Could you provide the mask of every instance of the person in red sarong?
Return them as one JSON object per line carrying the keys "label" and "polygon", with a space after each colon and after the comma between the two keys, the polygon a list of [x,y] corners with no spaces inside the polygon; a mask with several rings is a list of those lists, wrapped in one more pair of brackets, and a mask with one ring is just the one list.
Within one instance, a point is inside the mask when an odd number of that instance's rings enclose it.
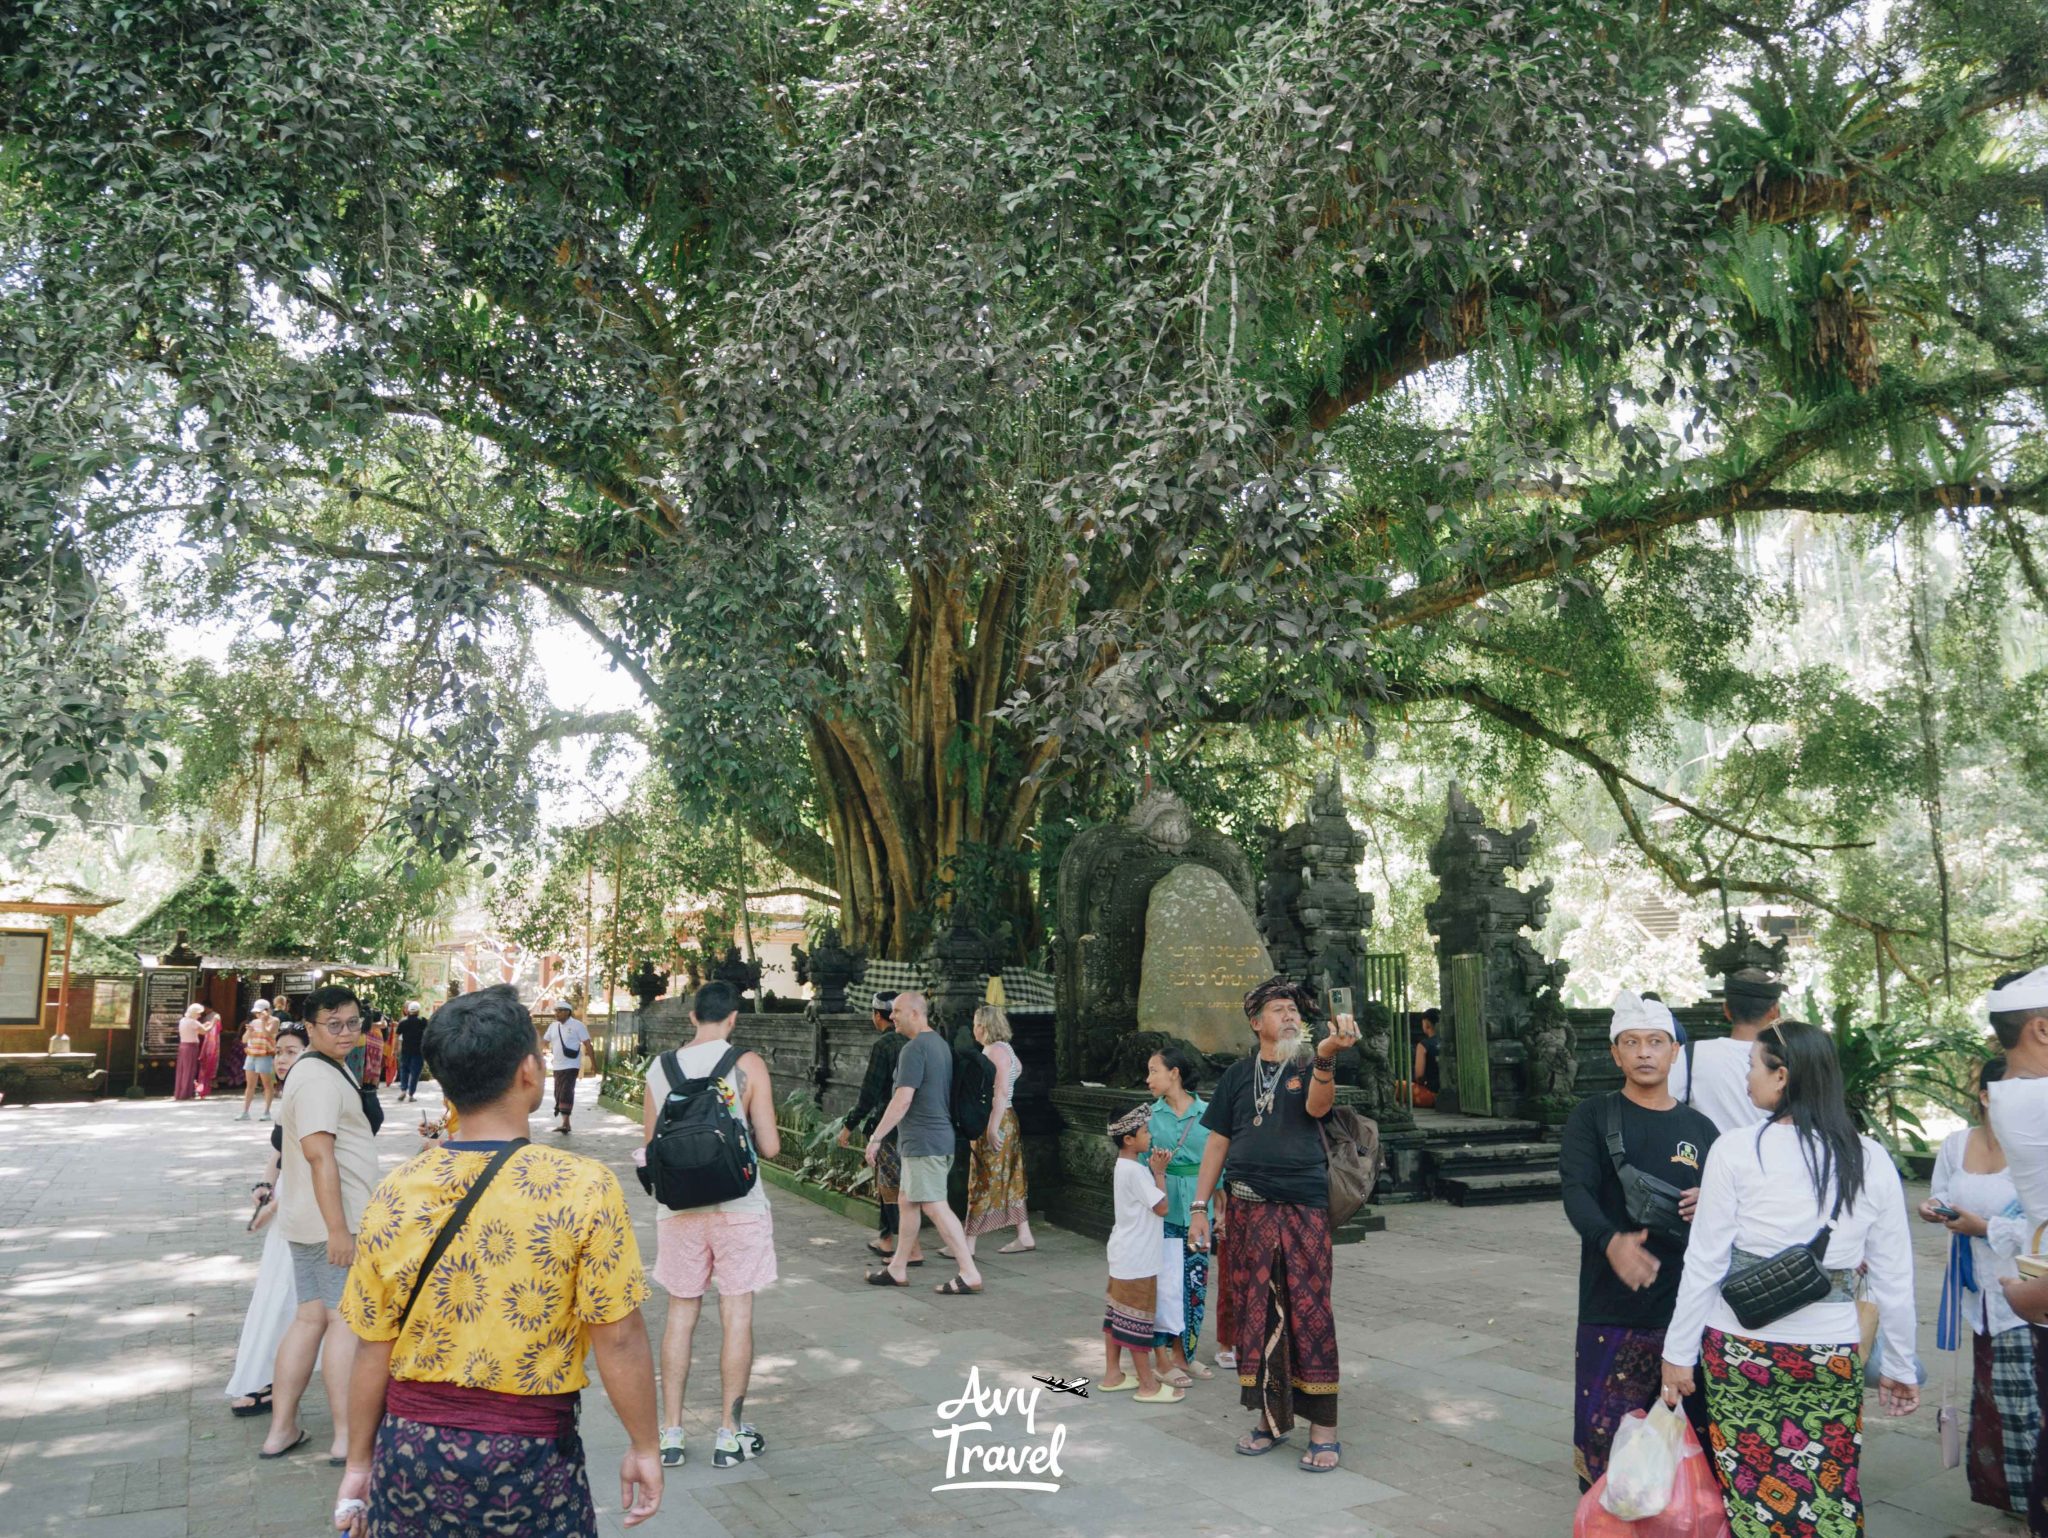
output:
{"label": "person in red sarong", "polygon": [[197,1098],[206,1099],[210,1093],[218,1073],[223,1021],[218,1012],[208,1009],[201,1016],[202,1032],[197,1064],[195,1070],[194,1091]]}

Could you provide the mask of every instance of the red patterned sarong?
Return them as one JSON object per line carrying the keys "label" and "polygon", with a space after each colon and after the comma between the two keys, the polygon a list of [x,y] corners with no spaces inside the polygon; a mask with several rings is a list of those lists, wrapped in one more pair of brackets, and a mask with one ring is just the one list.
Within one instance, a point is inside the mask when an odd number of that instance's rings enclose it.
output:
{"label": "red patterned sarong", "polygon": [[1276,1434],[1289,1432],[1297,1416],[1324,1427],[1335,1423],[1338,1404],[1338,1354],[1332,1306],[1332,1252],[1328,1210],[1289,1204],[1233,1200],[1229,1212],[1227,1285],[1231,1294],[1236,1359],[1243,1407],[1262,1411]]}

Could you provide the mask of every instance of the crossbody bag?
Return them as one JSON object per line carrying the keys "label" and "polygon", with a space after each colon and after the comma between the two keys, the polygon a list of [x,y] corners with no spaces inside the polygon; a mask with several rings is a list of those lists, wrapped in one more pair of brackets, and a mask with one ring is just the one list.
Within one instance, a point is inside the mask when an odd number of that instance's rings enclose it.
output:
{"label": "crossbody bag", "polygon": [[316,1051],[303,1054],[302,1059],[309,1058],[322,1062],[341,1074],[357,1095],[361,1109],[374,1137],[380,1130],[384,1119],[384,1109],[375,1088],[360,1083],[345,1064]]}
{"label": "crossbody bag", "polygon": [[1844,1300],[1853,1299],[1853,1271],[1831,1272],[1821,1264],[1843,1203],[1839,1188],[1827,1223],[1810,1240],[1787,1248],[1767,1258],[1756,1258],[1738,1249],[1733,1254],[1736,1261],[1749,1263],[1732,1272],[1722,1285],[1722,1296],[1745,1329],[1759,1329],[1802,1308],[1840,1295]]}
{"label": "crossbody bag", "polygon": [[1605,1109],[1604,1134],[1606,1149],[1620,1183],[1630,1221],[1663,1238],[1684,1245],[1690,1231],[1679,1206],[1683,1193],[1679,1187],[1642,1171],[1627,1161],[1622,1131],[1619,1092],[1610,1092]]}

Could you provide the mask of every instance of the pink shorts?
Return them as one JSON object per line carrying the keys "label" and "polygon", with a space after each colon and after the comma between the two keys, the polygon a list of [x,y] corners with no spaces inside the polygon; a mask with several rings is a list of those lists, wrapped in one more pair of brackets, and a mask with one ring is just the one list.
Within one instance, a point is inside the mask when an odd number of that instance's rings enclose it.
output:
{"label": "pink shorts", "polygon": [[657,1253],[653,1276],[673,1298],[702,1298],[714,1277],[721,1295],[738,1295],[758,1291],[777,1280],[771,1213],[680,1212],[666,1216],[657,1221]]}

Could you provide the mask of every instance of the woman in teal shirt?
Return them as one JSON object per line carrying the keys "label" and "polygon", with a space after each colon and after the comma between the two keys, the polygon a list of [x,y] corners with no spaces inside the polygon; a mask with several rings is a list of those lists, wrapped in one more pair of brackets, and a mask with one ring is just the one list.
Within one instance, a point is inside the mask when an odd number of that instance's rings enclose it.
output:
{"label": "woman in teal shirt", "polygon": [[1199,1058],[1182,1046],[1169,1045],[1149,1058],[1146,1087],[1158,1097],[1148,1118],[1156,1176],[1162,1160],[1167,1201],[1162,1262],[1158,1279],[1156,1356],[1161,1378],[1185,1389],[1196,1378],[1211,1379],[1213,1372],[1199,1361],[1196,1352],[1203,1317],[1209,1265],[1208,1252],[1191,1248],[1186,1239],[1197,1177],[1209,1132],[1200,1122],[1208,1104],[1192,1093],[1202,1065]]}

